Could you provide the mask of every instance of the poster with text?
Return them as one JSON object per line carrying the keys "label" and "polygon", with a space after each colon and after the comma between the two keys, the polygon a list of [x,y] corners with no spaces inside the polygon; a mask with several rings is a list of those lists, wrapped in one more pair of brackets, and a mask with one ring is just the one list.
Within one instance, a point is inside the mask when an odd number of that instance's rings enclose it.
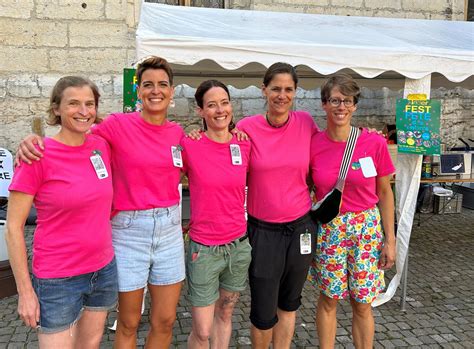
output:
{"label": "poster with text", "polygon": [[418,100],[398,99],[396,106],[396,120],[397,136],[398,152],[431,155],[440,155],[440,118],[441,104],[439,100]]}

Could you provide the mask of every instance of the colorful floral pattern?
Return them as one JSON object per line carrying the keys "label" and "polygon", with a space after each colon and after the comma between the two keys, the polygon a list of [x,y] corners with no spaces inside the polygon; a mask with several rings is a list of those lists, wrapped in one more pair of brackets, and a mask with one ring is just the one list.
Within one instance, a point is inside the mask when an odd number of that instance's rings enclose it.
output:
{"label": "colorful floral pattern", "polygon": [[315,286],[319,287],[322,293],[333,299],[344,299],[350,297],[361,303],[371,303],[385,286],[383,271],[378,268],[378,263],[383,243],[383,235],[378,207],[375,207],[361,212],[349,212],[340,215],[327,224],[319,226],[316,251],[308,275],[308,280]]}

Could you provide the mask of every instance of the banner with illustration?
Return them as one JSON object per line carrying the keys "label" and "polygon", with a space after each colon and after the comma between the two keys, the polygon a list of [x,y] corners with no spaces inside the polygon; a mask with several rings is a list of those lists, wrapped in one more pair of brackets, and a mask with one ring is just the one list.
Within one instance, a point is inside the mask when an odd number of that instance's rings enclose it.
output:
{"label": "banner with illustration", "polygon": [[125,68],[123,71],[123,112],[131,112],[142,109],[139,107],[141,107],[137,97],[137,88],[138,86],[135,75],[136,69],[132,68]]}
{"label": "banner with illustration", "polygon": [[420,100],[398,99],[396,106],[396,120],[397,136],[398,152],[431,155],[440,155],[440,118],[441,104],[439,100]]}

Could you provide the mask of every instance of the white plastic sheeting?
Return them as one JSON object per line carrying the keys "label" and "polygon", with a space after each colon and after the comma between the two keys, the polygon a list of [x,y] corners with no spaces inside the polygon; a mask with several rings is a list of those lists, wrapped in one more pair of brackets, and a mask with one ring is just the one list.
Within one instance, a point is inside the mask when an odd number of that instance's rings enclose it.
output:
{"label": "white plastic sheeting", "polygon": [[408,78],[417,79],[438,72],[454,83],[462,81],[474,74],[474,23],[467,22],[437,21],[319,15],[292,13],[217,9],[173,6],[143,2],[136,37],[136,50],[138,59],[151,55],[160,55],[175,64],[192,65],[203,60],[211,60],[227,69],[237,69],[255,61],[267,67],[275,62],[282,61],[295,65],[305,65],[316,72],[327,75],[348,67],[365,78],[372,78],[388,71],[394,71]]}

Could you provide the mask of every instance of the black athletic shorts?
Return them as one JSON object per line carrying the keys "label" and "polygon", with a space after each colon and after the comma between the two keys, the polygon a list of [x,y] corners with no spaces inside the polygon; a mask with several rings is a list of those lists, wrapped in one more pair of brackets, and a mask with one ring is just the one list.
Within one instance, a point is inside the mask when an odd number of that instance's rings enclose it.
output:
{"label": "black athletic shorts", "polygon": [[[271,329],[278,321],[277,312],[278,308],[284,311],[296,311],[301,304],[301,294],[304,283],[307,277],[308,269],[315,250],[316,226],[307,214],[291,222],[285,223],[271,223],[259,220],[253,217],[248,216],[248,233],[252,250],[252,259],[249,269],[249,281],[251,293],[251,305],[250,320],[255,327],[261,330]],[[311,254],[301,254],[300,247],[300,235],[307,232],[311,234]]]}

